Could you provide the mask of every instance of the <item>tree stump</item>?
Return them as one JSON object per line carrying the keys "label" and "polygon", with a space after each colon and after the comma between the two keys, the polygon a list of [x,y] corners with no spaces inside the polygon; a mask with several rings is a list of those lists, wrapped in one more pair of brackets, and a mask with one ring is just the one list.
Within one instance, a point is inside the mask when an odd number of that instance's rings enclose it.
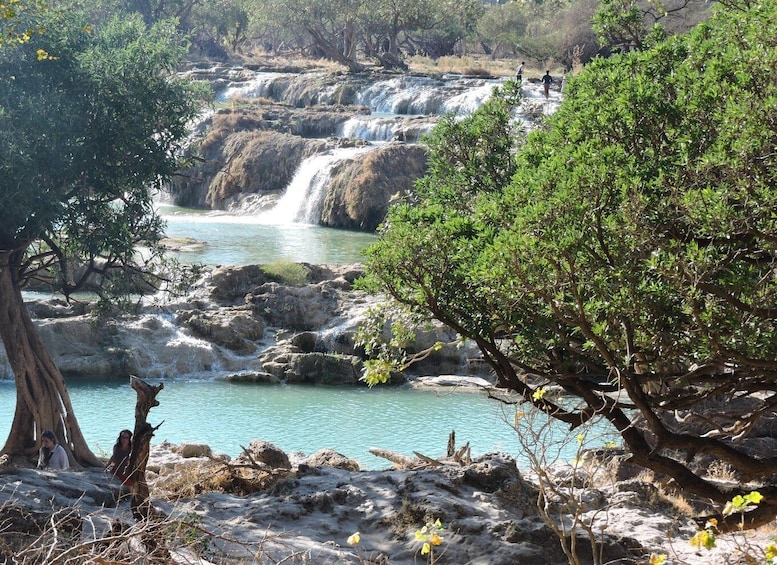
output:
{"label": "tree stump", "polygon": [[128,467],[128,478],[132,486],[131,508],[133,516],[136,520],[146,520],[150,517],[151,509],[148,485],[146,481],[146,468],[150,453],[150,441],[156,431],[162,423],[155,427],[151,426],[147,421],[147,417],[151,408],[160,405],[155,396],[165,387],[162,383],[153,386],[134,376],[130,376],[131,387],[137,392],[137,399],[135,411],[135,422],[130,459]]}

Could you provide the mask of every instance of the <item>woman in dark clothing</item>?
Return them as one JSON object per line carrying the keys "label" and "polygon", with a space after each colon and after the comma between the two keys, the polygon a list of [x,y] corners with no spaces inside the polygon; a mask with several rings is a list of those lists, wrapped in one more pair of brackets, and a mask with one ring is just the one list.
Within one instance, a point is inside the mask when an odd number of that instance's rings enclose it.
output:
{"label": "woman in dark clothing", "polygon": [[104,470],[111,473],[125,484],[130,484],[128,480],[128,468],[131,451],[131,446],[132,432],[126,429],[121,431],[113,448],[113,453]]}

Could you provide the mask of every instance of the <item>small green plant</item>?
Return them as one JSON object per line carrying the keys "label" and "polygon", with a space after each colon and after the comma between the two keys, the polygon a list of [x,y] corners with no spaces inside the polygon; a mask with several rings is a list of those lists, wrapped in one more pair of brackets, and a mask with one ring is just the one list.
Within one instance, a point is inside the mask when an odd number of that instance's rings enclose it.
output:
{"label": "small green plant", "polygon": [[420,318],[401,305],[394,303],[384,303],[368,309],[354,336],[354,342],[357,347],[363,347],[368,358],[364,364],[364,372],[362,379],[371,387],[377,384],[384,384],[390,381],[392,372],[401,372],[412,365],[425,359],[431,354],[441,350],[447,344],[437,341],[431,346],[415,353],[409,353],[408,348],[414,343],[418,332],[430,327]]}
{"label": "small green plant", "polygon": [[420,553],[428,557],[428,564],[433,565],[439,561],[441,555],[435,556],[435,547],[441,546],[443,542],[442,534],[445,530],[438,518],[435,522],[429,521],[419,530],[415,531],[415,540],[422,543]]}
{"label": "small green plant", "polygon": [[308,268],[301,264],[288,261],[276,261],[262,266],[263,271],[269,275],[275,278],[280,282],[292,286],[304,286],[307,282],[307,276],[309,272]]}
{"label": "small green plant", "polygon": [[[757,491],[751,491],[750,493],[736,496],[727,502],[722,512],[723,517],[740,512],[743,522],[745,513],[756,507],[765,498]],[[690,540],[690,544],[695,547],[710,550],[716,547],[717,520],[712,518],[705,525],[704,529],[696,533]],[[745,557],[747,563],[762,563],[766,565],[777,565],[777,540],[766,545],[762,552],[763,556],[763,562],[751,554],[752,547],[748,545]],[[653,563],[651,556],[651,564]],[[744,522],[742,528],[744,529]]]}
{"label": "small green plant", "polygon": [[201,553],[208,550],[210,546],[210,535],[202,527],[203,518],[197,514],[187,513],[181,520],[171,521],[167,526],[167,533],[171,541],[176,542],[197,552]]}

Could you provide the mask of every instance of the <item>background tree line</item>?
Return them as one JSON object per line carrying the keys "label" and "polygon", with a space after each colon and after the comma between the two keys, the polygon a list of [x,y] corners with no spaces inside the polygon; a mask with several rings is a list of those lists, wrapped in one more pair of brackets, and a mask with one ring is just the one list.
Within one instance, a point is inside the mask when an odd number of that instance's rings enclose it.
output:
{"label": "background tree line", "polygon": [[638,48],[658,21],[665,33],[683,32],[708,16],[712,2],[704,0],[540,0],[499,1],[471,0],[95,0],[83,5],[93,18],[101,20],[121,11],[140,14],[147,26],[168,18],[176,18],[181,31],[191,35],[193,52],[198,55],[227,59],[232,55],[246,55],[263,52],[279,55],[323,58],[338,62],[353,71],[361,70],[367,61],[389,68],[405,68],[405,57],[419,55],[434,58],[477,53],[496,58],[520,58],[537,67],[560,66],[567,68],[586,63],[597,55]]}

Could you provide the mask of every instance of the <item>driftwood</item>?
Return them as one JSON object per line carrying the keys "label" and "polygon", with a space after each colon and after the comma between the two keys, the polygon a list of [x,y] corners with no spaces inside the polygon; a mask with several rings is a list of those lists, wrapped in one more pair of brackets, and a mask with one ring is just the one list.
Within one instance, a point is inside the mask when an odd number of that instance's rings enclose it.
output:
{"label": "driftwood", "polygon": [[130,381],[131,387],[137,392],[137,399],[135,411],[135,422],[130,459],[128,467],[128,482],[132,487],[131,509],[133,516],[136,520],[145,520],[150,517],[151,507],[148,485],[146,481],[146,468],[150,453],[150,442],[155,432],[161,425],[154,427],[147,422],[147,417],[151,408],[160,405],[155,396],[165,387],[162,383],[153,387],[137,377],[131,376]]}
{"label": "driftwood", "polygon": [[372,454],[390,461],[400,468],[410,468],[416,466],[418,462],[415,458],[410,457],[400,453],[385,449],[371,447],[368,451]]}
{"label": "driftwood", "polygon": [[434,467],[454,464],[463,465],[467,465],[471,463],[471,451],[469,442],[457,450],[455,446],[455,430],[449,436],[446,453],[446,457],[437,459],[425,455],[416,451],[413,452],[416,457],[410,457],[398,452],[380,448],[369,448],[369,452],[372,454],[390,461],[397,467],[401,469],[413,469],[432,466]]}

